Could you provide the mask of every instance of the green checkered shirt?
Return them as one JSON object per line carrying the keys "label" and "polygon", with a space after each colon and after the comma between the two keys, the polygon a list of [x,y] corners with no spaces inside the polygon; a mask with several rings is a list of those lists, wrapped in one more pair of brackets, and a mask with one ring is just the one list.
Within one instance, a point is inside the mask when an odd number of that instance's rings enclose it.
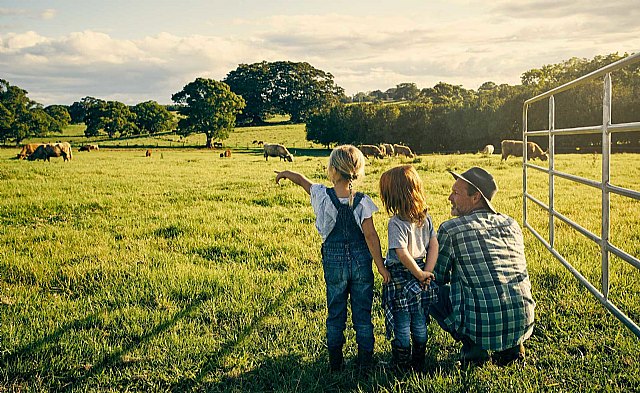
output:
{"label": "green checkered shirt", "polygon": [[438,231],[439,255],[434,273],[439,284],[451,283],[450,298],[453,312],[443,321],[451,330],[468,337],[483,348],[489,350],[500,351],[518,345],[531,335],[533,328],[535,303],[531,294],[531,289],[524,252],[524,243],[521,229],[515,220],[505,215],[481,210],[443,222]]}

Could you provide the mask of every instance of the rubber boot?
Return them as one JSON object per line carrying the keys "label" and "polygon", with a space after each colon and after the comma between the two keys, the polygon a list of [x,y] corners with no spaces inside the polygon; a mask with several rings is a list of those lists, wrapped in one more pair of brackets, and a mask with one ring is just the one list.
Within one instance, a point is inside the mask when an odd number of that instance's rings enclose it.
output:
{"label": "rubber boot", "polygon": [[417,372],[423,372],[425,367],[425,363],[426,343],[418,344],[414,343],[412,353],[412,365],[413,369]]}
{"label": "rubber boot", "polygon": [[331,372],[339,372],[343,370],[343,364],[344,366],[342,347],[338,347],[334,348],[328,348],[329,360],[329,366]]}
{"label": "rubber boot", "polygon": [[356,364],[357,364],[358,372],[363,375],[368,375],[371,370],[372,370],[374,366],[373,351],[364,350],[360,348],[358,348]]}
{"label": "rubber boot", "polygon": [[393,364],[395,368],[399,371],[404,373],[409,371],[411,367],[411,347],[401,347],[392,342],[392,354]]}

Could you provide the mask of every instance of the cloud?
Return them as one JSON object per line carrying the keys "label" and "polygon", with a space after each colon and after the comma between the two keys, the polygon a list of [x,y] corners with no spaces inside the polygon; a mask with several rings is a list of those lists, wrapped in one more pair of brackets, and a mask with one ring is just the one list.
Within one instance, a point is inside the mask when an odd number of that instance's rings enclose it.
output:
{"label": "cloud", "polygon": [[[621,29],[606,15],[596,15],[596,2],[586,2],[583,12],[570,12],[569,1],[561,0],[552,4],[542,0],[516,3],[498,0],[484,14],[454,13],[448,18],[426,18],[414,15],[396,16],[351,16],[334,13],[322,15],[278,15],[249,19],[235,19],[231,24],[238,30],[225,36],[207,35],[183,35],[161,32],[136,39],[120,39],[109,33],[90,30],[72,32],[56,38],[33,32],[0,34],[0,63],[5,79],[29,91],[31,98],[44,104],[63,103],[69,104],[87,95],[134,104],[151,99],[169,104],[171,95],[198,76],[221,80],[241,63],[284,60],[309,62],[315,67],[333,74],[336,83],[346,89],[347,94],[378,89],[383,90],[403,82],[414,82],[421,88],[430,87],[441,81],[474,89],[486,82],[517,84],[522,72],[575,57],[591,58],[596,55],[637,50],[640,27],[635,22]],[[610,7],[621,8],[624,2],[614,0]],[[0,9],[0,14],[20,11]],[[635,8],[627,14],[638,14]],[[469,0],[474,6],[479,0]]]}
{"label": "cloud", "polygon": [[55,18],[57,11],[54,9],[47,9],[43,11],[42,11],[40,15],[40,17],[44,20],[49,20]]}

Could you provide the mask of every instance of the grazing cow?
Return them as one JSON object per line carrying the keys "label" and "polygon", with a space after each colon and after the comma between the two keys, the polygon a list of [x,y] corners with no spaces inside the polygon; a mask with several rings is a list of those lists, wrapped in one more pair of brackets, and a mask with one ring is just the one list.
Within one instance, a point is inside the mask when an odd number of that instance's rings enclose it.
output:
{"label": "grazing cow", "polygon": [[361,151],[365,157],[374,156],[372,157],[382,159],[384,158],[384,154],[383,153],[379,147],[374,145],[361,145],[357,147],[361,150]]}
{"label": "grazing cow", "polygon": [[492,155],[494,152],[494,146],[490,144],[489,144],[484,147],[484,148],[481,152],[481,154],[486,155]]}
{"label": "grazing cow", "polygon": [[67,142],[61,142],[63,143],[47,144],[43,144],[37,147],[37,149],[27,158],[31,161],[40,159],[44,161],[45,160],[49,162],[51,157],[63,157],[63,161],[68,161],[72,159],[72,153],[70,144]]}
{"label": "grazing cow", "polygon": [[227,149],[226,151],[225,149],[224,156],[225,157],[231,157],[231,150]]}
{"label": "grazing cow", "polygon": [[282,159],[291,162],[293,161],[293,155],[289,152],[285,146],[278,144],[263,143],[263,148],[265,160],[268,160],[268,157],[279,157],[281,161]]}
{"label": "grazing cow", "polygon": [[221,158],[225,157],[225,154],[224,153],[220,153],[219,157],[220,155],[220,159]]}
{"label": "grazing cow", "polygon": [[146,149],[145,157],[151,157],[152,153],[152,150],[148,149],[147,151]]}
{"label": "grazing cow", "polygon": [[264,144],[264,142],[262,141],[258,141],[257,144],[259,146],[263,146]]}
{"label": "grazing cow", "polygon": [[79,148],[78,151],[84,151],[99,150],[99,148],[97,144],[87,144],[89,145],[84,145]]}
{"label": "grazing cow", "polygon": [[[517,157],[522,157],[523,151],[523,142],[518,140],[503,140],[501,143],[502,156],[501,161],[504,160],[506,161],[509,155]],[[538,158],[543,161],[547,161],[548,157],[547,153],[542,150],[539,145],[533,142],[527,142],[527,155],[528,159],[534,159]]]}
{"label": "grazing cow", "polygon": [[385,149],[381,149],[382,151],[385,155],[390,157],[395,155],[393,145],[387,143],[383,143],[381,146]]}
{"label": "grazing cow", "polygon": [[395,152],[396,157],[398,155],[403,155],[409,158],[413,158],[416,156],[415,155],[408,146],[399,145],[394,143],[393,147]]}
{"label": "grazing cow", "polygon": [[29,144],[25,144],[22,148],[20,152],[17,156],[18,159],[24,159],[33,154],[38,147],[39,146],[45,144],[39,143],[33,143]]}
{"label": "grazing cow", "polygon": [[214,142],[213,145],[214,148],[222,148],[223,146],[222,142]]}

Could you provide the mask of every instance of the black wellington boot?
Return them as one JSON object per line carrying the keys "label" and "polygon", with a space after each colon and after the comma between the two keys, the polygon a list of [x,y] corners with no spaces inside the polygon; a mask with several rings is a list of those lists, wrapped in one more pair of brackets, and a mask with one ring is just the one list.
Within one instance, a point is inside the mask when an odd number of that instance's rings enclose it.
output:
{"label": "black wellington boot", "polygon": [[411,367],[411,347],[401,347],[392,342],[392,354],[393,364],[396,369],[401,372],[406,372],[410,371]]}
{"label": "black wellington boot", "polygon": [[415,344],[415,342],[413,346],[412,357],[412,365],[413,369],[417,372],[424,372],[425,364],[426,343],[420,344]]}
{"label": "black wellington boot", "polygon": [[330,372],[340,372],[343,368],[343,356],[342,347],[337,347],[335,348],[328,348],[329,360]]}

